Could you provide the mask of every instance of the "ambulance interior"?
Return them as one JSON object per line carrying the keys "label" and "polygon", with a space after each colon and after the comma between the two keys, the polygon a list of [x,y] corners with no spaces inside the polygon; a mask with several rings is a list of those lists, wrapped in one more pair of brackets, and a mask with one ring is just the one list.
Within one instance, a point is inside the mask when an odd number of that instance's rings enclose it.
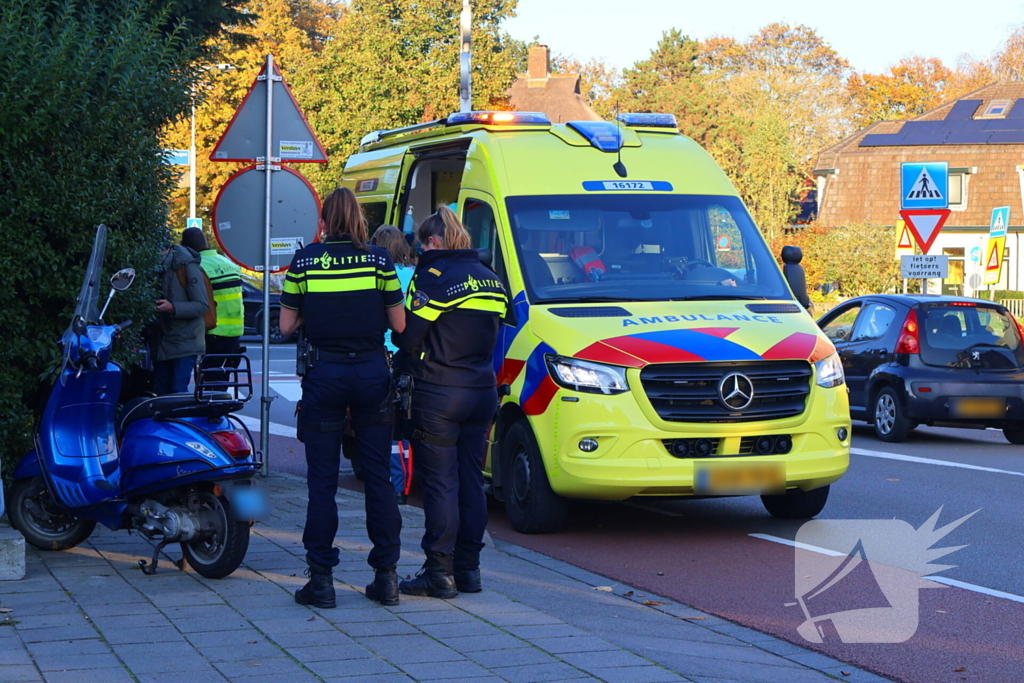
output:
{"label": "ambulance interior", "polygon": [[407,235],[414,235],[416,228],[440,206],[447,205],[455,209],[466,161],[464,149],[440,153],[417,160],[412,168],[406,189],[405,204],[402,209],[400,229]]}
{"label": "ambulance interior", "polygon": [[513,234],[527,280],[528,293],[534,302],[551,300],[608,301],[710,299],[792,299],[768,249],[739,199],[725,196],[605,194],[519,197],[507,199]]}

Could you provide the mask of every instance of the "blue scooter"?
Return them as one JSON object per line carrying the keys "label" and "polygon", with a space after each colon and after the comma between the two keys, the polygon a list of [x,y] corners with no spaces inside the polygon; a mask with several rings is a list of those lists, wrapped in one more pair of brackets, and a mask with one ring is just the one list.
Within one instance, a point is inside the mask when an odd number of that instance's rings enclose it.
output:
{"label": "blue scooter", "polygon": [[133,529],[157,542],[151,562],[139,561],[145,574],[155,573],[160,551],[169,543],[180,543],[184,557],[196,572],[208,578],[225,578],[239,566],[247,551],[252,517],[259,515],[262,496],[253,479],[259,468],[251,436],[242,422],[232,415],[251,397],[252,389],[248,357],[239,356],[239,368],[217,368],[215,373],[199,371],[194,394],[135,397],[119,406],[123,369],[109,359],[114,342],[131,321],[107,326],[101,319],[115,293],[130,288],[135,276],[134,269],[119,270],[110,280],[111,289],[102,311],[98,311],[99,287],[108,229],[100,224],[72,321],[62,338],[63,359],[36,430],[35,446],[17,465],[7,502],[10,521],[34,547],[46,550],[66,550],[86,541],[98,522],[112,529]]}

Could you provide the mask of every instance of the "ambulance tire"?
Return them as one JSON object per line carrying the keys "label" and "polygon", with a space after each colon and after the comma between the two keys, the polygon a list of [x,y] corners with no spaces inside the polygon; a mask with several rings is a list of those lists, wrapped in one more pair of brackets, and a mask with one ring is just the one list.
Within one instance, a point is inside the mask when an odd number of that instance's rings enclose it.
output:
{"label": "ambulance tire", "polygon": [[554,493],[547,477],[542,457],[529,424],[526,420],[521,420],[510,427],[503,441],[503,490],[506,511],[513,528],[520,533],[531,534],[554,533],[562,528],[567,514],[568,501]]}
{"label": "ambulance tire", "polygon": [[761,495],[762,502],[767,511],[775,518],[800,520],[813,518],[823,510],[828,498],[830,487],[828,485],[809,491],[804,491],[800,489],[792,489],[781,495]]}

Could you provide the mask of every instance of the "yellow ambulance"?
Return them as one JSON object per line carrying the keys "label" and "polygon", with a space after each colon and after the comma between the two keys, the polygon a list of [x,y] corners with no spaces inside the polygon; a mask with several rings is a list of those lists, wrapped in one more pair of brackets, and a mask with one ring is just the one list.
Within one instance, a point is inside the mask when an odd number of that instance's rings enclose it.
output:
{"label": "yellow ambulance", "polygon": [[501,331],[493,362],[502,399],[484,467],[493,494],[505,503],[512,525],[524,534],[556,531],[564,520],[568,498],[612,500],[759,494],[769,514],[785,518],[809,518],[822,511],[830,486],[848,469],[850,421],[843,370],[834,348],[796,299],[803,285],[798,249],[788,255],[794,286],[790,286],[727,176],[699,145],[679,133],[673,115],[624,113],[615,120],[553,124],[542,114],[518,112],[469,112],[414,126],[370,133],[345,166],[342,185],[355,191],[373,228],[389,223],[409,232],[440,205],[452,205],[511,296],[513,311]]}

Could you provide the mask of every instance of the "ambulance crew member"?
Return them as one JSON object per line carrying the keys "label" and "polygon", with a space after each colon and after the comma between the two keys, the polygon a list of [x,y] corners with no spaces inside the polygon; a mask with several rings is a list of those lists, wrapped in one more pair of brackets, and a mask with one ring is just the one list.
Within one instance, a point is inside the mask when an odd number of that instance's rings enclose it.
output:
{"label": "ambulance crew member", "polygon": [[399,558],[401,519],[390,477],[390,460],[393,412],[390,402],[390,372],[385,358],[384,333],[387,327],[400,332],[406,323],[400,287],[391,258],[385,249],[367,244],[367,222],[351,190],[338,188],[324,200],[321,215],[321,241],[297,251],[288,270],[281,299],[280,327],[286,337],[303,324],[310,347],[307,372],[302,381],[302,398],[297,407],[297,437],[304,443],[307,463],[308,505],[303,541],[307,554],[309,582],[295,593],[296,603],[329,609],[337,606],[331,569],[339,563],[339,551],[333,545],[338,525],[336,501],[341,444],[349,408],[355,432],[357,454],[363,466],[367,532],[373,546],[367,562],[377,571],[374,581],[367,586],[366,596],[387,605],[397,605],[399,600],[396,566]]}
{"label": "ambulance crew member", "polygon": [[426,521],[422,544],[427,560],[415,579],[401,582],[400,589],[404,594],[451,598],[461,592],[480,592],[479,558],[487,517],[482,468],[487,432],[497,408],[498,398],[492,356],[502,318],[506,314],[507,297],[494,272],[480,262],[478,252],[470,247],[469,235],[451,210],[444,206],[420,225],[417,236],[423,250],[407,298],[407,325],[403,333],[392,335],[400,349],[409,355],[408,366],[414,379],[412,442],[416,468],[422,487]]}

